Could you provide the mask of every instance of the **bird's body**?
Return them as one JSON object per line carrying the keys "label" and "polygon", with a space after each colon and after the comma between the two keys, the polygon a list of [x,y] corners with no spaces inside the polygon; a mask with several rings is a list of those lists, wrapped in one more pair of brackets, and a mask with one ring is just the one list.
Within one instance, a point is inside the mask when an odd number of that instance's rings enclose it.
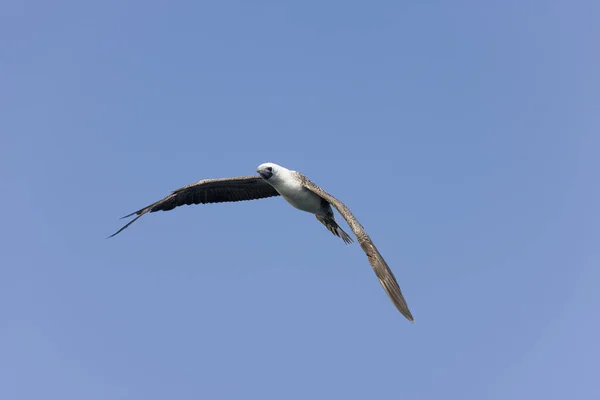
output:
{"label": "bird's body", "polygon": [[182,205],[243,201],[277,196],[281,196],[291,205],[297,209],[313,214],[330,232],[339,237],[347,244],[353,243],[352,239],[336,222],[332,206],[342,215],[356,236],[382,286],[398,310],[410,321],[414,320],[392,272],[362,226],[346,206],[340,201],[320,188],[299,172],[288,169],[273,163],[263,163],[256,169],[260,176],[248,176],[229,178],[202,180],[174,191],[167,197],[124,217],[137,216],[110,237],[117,234],[148,212],[167,211]]}
{"label": "bird's body", "polygon": [[274,187],[283,198],[291,205],[299,210],[311,213],[316,215],[320,215],[324,214],[321,198],[313,193],[305,189],[300,185],[295,182],[289,185],[286,181],[286,184],[274,186]]}
{"label": "bird's body", "polygon": [[348,234],[341,229],[337,223],[330,204],[320,196],[306,186],[308,179],[300,173],[272,163],[266,163],[260,165],[257,170],[262,177],[291,205],[299,210],[314,214],[320,222],[324,225],[335,235],[342,238],[346,244],[353,242]]}
{"label": "bird's body", "polygon": [[[321,197],[303,187],[301,179],[297,172],[280,167],[280,171],[277,177],[273,176],[267,182],[291,205],[299,210],[318,215],[325,216],[327,211],[323,206]],[[331,209],[328,203],[326,203],[329,209]]]}

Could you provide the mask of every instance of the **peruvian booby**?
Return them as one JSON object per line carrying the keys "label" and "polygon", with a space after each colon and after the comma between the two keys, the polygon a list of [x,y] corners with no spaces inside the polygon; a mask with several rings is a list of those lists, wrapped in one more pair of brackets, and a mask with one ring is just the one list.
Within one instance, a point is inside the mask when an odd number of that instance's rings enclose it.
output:
{"label": "peruvian booby", "polygon": [[112,238],[148,212],[167,211],[183,205],[244,201],[281,196],[295,208],[313,214],[332,233],[343,240],[347,245],[354,241],[337,223],[331,206],[335,207],[346,221],[357,238],[383,288],[395,306],[409,321],[415,322],[394,275],[363,227],[351,212],[346,205],[319,187],[302,174],[272,163],[263,163],[257,169],[259,176],[246,176],[217,179],[205,179],[176,190],[164,198],[156,202],[123,217],[137,216],[111,236]]}

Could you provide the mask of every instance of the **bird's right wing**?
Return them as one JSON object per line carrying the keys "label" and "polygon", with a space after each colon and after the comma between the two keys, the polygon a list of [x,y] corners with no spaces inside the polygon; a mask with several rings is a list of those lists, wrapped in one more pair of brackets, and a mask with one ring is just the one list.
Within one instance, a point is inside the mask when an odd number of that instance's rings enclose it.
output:
{"label": "bird's right wing", "polygon": [[145,214],[149,212],[164,211],[171,210],[179,206],[185,205],[230,202],[261,199],[280,195],[274,188],[259,176],[245,176],[241,177],[214,179],[205,179],[176,190],[164,198],[139,210],[127,215],[121,218],[127,218],[137,214],[136,217],[116,232],[109,237],[115,236]]}

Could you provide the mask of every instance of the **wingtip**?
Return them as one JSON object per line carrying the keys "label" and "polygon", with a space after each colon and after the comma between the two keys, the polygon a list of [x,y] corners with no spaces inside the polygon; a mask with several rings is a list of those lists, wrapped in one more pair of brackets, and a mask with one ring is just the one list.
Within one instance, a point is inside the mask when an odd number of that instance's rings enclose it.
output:
{"label": "wingtip", "polygon": [[129,226],[129,225],[135,221],[136,220],[132,220],[131,222],[121,228],[117,231],[111,235],[107,237],[107,239],[111,238],[115,236],[121,232]]}

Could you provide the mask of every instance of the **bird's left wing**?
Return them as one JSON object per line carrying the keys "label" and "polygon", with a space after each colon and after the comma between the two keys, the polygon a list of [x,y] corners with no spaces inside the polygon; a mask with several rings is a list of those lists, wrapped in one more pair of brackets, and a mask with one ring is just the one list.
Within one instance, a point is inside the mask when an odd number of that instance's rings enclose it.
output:
{"label": "bird's left wing", "polygon": [[415,322],[393,273],[380,253],[362,226],[346,205],[333,196],[326,192],[303,175],[298,173],[297,175],[305,188],[316,194],[336,208],[346,221],[356,236],[382,286],[395,306],[409,321]]}
{"label": "bird's left wing", "polygon": [[137,214],[136,217],[116,232],[109,237],[112,237],[119,233],[145,214],[149,212],[163,211],[167,211],[183,205],[201,204],[227,202],[233,202],[266,198],[280,195],[276,190],[259,176],[245,176],[241,177],[214,179],[207,179],[199,181],[176,190],[164,198],[139,210],[127,215],[121,218],[127,218]]}

